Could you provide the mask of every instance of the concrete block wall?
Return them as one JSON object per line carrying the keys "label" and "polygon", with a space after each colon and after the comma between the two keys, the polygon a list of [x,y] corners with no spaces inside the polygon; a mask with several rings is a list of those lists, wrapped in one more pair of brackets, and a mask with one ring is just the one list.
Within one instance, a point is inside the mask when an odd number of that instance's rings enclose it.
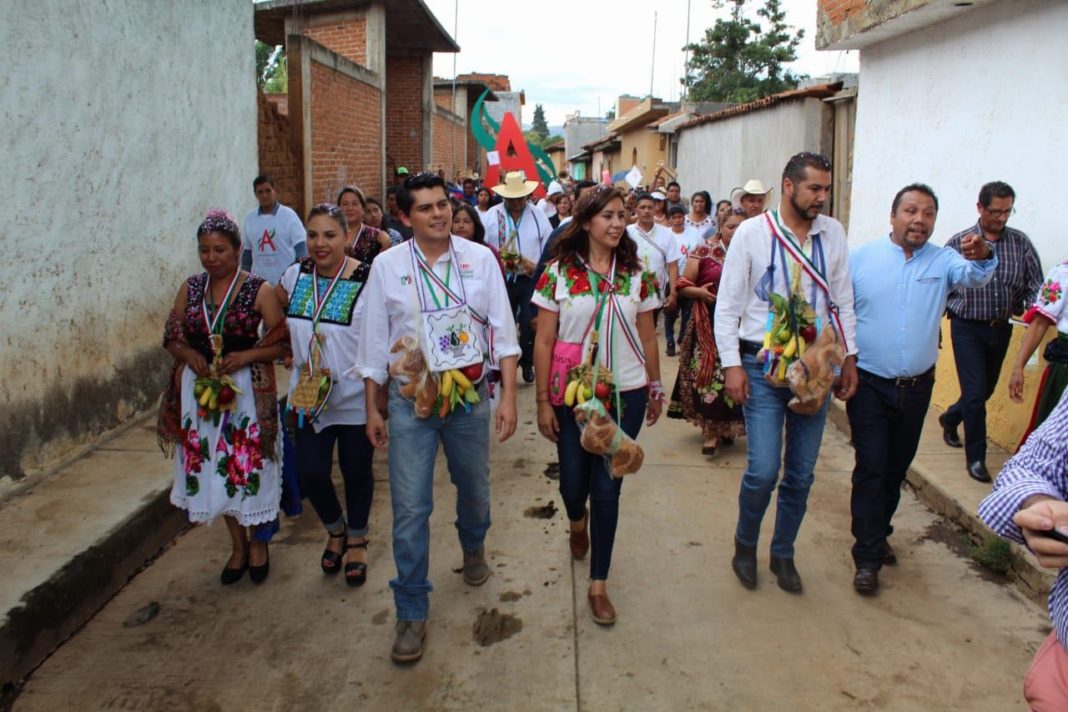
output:
{"label": "concrete block wall", "polygon": [[382,167],[380,106],[381,94],[379,89],[315,62],[311,64],[311,99],[312,202],[334,201],[341,187],[351,184],[357,185],[369,195],[379,197]]}
{"label": "concrete block wall", "polygon": [[[0,143],[11,180],[5,193],[0,233],[5,255],[0,311],[4,334],[0,370],[0,495],[91,446],[102,433],[153,407],[166,381],[170,358],[161,347],[162,325],[185,277],[200,270],[194,229],[210,207],[223,207],[240,216],[255,203],[250,182],[257,169],[256,99],[252,4],[244,0],[190,0],[180,3],[146,3],[141,0],[113,0],[102,13],[97,5],[56,0],[0,3],[0,52],[9,73],[0,92],[9,120],[0,123]],[[181,56],[182,71],[175,72],[174,56]]]}

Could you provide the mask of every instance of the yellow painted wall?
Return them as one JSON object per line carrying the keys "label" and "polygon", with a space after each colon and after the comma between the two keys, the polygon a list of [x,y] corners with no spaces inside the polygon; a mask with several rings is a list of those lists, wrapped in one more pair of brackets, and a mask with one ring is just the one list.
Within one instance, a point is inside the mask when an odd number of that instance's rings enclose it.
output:
{"label": "yellow painted wall", "polygon": [[[660,140],[662,135],[645,127],[641,127],[621,134],[620,165],[616,170],[628,169],[635,164],[642,171],[644,183],[650,181],[659,161],[667,162],[667,149],[668,143],[665,135],[664,150],[660,150]],[[637,162],[633,161],[636,150]]]}
{"label": "yellow painted wall", "polygon": [[[1056,328],[1048,328],[1046,338],[1036,350],[1037,357],[1025,369],[1025,389],[1022,403],[1016,404],[1008,397],[1008,381],[1026,329],[1024,325],[1014,325],[1012,337],[995,392],[987,403],[987,423],[988,439],[1011,452],[1015,450],[1029,422],[1042,372],[1046,365],[1041,356],[1047,341],[1056,335]],[[943,411],[956,401],[960,394],[953,354],[949,320],[942,319],[942,348],[936,368],[936,380],[931,403]]]}

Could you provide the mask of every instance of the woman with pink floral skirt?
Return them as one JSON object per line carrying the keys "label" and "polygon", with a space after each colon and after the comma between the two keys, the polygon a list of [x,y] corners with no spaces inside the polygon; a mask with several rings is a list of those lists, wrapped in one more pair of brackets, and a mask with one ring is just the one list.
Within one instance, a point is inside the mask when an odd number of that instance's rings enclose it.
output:
{"label": "woman with pink floral skirt", "polygon": [[[251,581],[261,583],[269,572],[268,542],[276,530],[281,492],[281,448],[273,361],[280,357],[288,340],[284,317],[274,291],[261,277],[239,270],[240,240],[238,225],[223,212],[211,212],[197,230],[199,258],[205,271],[188,279],[178,293],[165,329],[164,346],[175,359],[169,387],[161,402],[158,429],[160,443],[166,453],[176,452],[176,471],[170,502],[188,511],[190,522],[210,522],[223,515],[231,538],[232,553],[220,576],[223,584],[236,583],[248,568]],[[267,327],[267,335],[261,339],[258,332],[261,322]]]}

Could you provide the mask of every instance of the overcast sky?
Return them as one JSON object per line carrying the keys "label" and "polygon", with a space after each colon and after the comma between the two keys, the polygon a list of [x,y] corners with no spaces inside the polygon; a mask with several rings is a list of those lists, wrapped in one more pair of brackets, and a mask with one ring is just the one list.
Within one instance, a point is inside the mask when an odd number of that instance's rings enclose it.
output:
{"label": "overcast sky", "polygon": [[[668,101],[679,99],[684,63],[682,47],[686,44],[687,0],[640,1],[636,0],[447,0],[423,0],[450,34],[458,8],[455,36],[462,51],[455,56],[456,71],[508,74],[513,90],[525,90],[524,122],[529,123],[536,103],[544,104],[550,126],[562,125],[565,115],[578,109],[584,116],[604,115],[620,94],[647,95],[652,77],[654,95]],[[793,70],[816,77],[835,71],[858,71],[858,52],[817,52],[814,47],[816,0],[781,0],[789,23],[805,32]],[[711,0],[690,0],[690,39],[697,42],[718,17],[730,15],[726,9],[714,10]],[[434,58],[434,76],[452,78],[454,54],[438,54]],[[655,63],[652,67],[654,10],[657,14]],[[752,12],[763,2],[751,0]]]}

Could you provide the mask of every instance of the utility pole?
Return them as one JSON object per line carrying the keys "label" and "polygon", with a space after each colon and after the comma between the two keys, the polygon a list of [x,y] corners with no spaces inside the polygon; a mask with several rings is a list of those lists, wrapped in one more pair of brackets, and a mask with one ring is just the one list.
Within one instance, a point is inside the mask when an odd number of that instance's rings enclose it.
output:
{"label": "utility pole", "polygon": [[650,85],[649,97],[653,97],[653,91],[655,72],[656,33],[657,19],[657,11],[654,10],[653,36]]}
{"label": "utility pole", "polygon": [[688,70],[689,48],[690,42],[691,0],[687,0],[686,42],[684,48],[684,81],[683,102],[689,99],[689,75]]}
{"label": "utility pole", "polygon": [[[451,108],[453,113],[456,113],[457,64],[457,57],[458,53],[453,52],[453,70]],[[454,173],[457,169],[456,148],[456,128],[454,124],[451,129],[452,133],[452,167]],[[454,0],[454,30],[453,37],[454,41],[458,41],[457,35],[458,31],[458,0]],[[466,158],[466,148],[467,132],[464,133],[465,153]],[[457,178],[454,174],[453,179]]]}

